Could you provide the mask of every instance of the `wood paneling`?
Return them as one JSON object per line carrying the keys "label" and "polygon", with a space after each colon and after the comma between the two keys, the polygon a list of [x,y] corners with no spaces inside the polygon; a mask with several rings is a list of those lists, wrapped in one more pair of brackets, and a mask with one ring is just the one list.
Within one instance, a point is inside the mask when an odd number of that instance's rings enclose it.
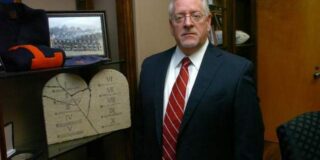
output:
{"label": "wood paneling", "polygon": [[79,10],[93,10],[93,1],[91,0],[76,0],[76,9]]}
{"label": "wood paneling", "polygon": [[[3,118],[4,117],[0,116],[0,159],[6,159],[6,146],[4,132],[4,125]],[[0,104],[0,115],[4,114],[2,112],[2,107]]]}
{"label": "wood paneling", "polygon": [[320,64],[320,47],[319,40],[320,18],[317,13],[320,6],[320,1],[316,0],[267,0],[257,0],[258,32],[258,93],[260,97],[266,132],[265,133],[265,139],[273,141],[277,141],[276,132],[276,127],[301,113],[316,110],[320,110],[320,80],[314,80],[313,75],[316,66]]}
{"label": "wood paneling", "polygon": [[121,66],[121,70],[125,71],[122,73],[125,74],[128,80],[129,85],[130,89],[130,102],[132,106],[135,102],[135,95],[137,88],[137,82],[136,63],[135,42],[134,37],[133,16],[132,5],[132,1],[130,0],[118,0],[116,1],[117,13],[118,33],[119,53],[119,58],[124,60],[127,62]]}
{"label": "wood paneling", "polygon": [[[121,65],[121,69],[126,76],[128,80],[130,92],[130,96],[131,110],[132,112],[134,110],[137,88],[137,81],[136,62],[135,41],[134,37],[133,16],[132,4],[132,0],[116,0],[117,15],[118,31],[119,55],[119,59],[123,59],[127,62]],[[132,155],[132,139],[131,135],[130,130],[126,133],[126,142],[125,140],[126,148],[126,154],[127,160],[133,159]]]}

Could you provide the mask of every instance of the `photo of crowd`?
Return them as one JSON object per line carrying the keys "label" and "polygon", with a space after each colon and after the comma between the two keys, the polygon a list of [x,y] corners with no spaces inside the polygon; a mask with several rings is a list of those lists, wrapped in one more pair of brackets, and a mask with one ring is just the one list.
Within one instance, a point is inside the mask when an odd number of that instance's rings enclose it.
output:
{"label": "photo of crowd", "polygon": [[104,30],[103,32],[102,27],[100,16],[92,17],[49,17],[49,24],[50,40],[50,44],[52,48],[58,48],[63,49],[66,53],[67,57],[82,55],[105,55],[105,49]]}

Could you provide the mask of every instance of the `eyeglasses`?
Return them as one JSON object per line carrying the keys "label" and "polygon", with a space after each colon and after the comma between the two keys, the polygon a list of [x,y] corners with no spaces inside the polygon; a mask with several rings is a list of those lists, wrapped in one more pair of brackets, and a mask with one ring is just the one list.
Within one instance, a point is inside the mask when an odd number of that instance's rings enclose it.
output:
{"label": "eyeglasses", "polygon": [[194,12],[189,15],[185,14],[177,14],[172,16],[172,20],[176,23],[181,23],[185,21],[187,17],[191,17],[189,18],[193,21],[192,22],[196,23],[201,21],[204,16],[202,13],[198,12]]}

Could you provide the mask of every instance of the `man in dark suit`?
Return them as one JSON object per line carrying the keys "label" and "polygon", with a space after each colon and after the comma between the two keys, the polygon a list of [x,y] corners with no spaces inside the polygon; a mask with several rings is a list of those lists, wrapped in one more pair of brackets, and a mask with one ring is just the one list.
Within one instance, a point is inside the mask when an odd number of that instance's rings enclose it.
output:
{"label": "man in dark suit", "polygon": [[264,128],[255,87],[252,77],[253,69],[252,63],[245,59],[214,47],[208,40],[208,34],[211,28],[211,17],[206,0],[171,0],[169,6],[170,25],[172,34],[177,42],[177,46],[146,58],[141,69],[138,104],[134,116],[134,136],[135,142],[134,149],[135,159],[140,160],[233,160],[262,160]]}

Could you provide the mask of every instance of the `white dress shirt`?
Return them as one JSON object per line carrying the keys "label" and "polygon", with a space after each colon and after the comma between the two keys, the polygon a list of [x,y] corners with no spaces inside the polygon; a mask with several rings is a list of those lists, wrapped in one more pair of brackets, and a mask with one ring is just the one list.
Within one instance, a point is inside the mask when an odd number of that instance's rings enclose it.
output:
{"label": "white dress shirt", "polygon": [[[168,102],[171,91],[174,84],[179,73],[181,66],[181,62],[185,55],[179,48],[177,46],[175,52],[172,57],[167,71],[165,83],[164,94],[164,106],[163,118],[165,114]],[[185,107],[187,103],[192,89],[199,70],[200,68],[201,63],[206,50],[209,42],[208,43],[208,39],[203,46],[196,52],[192,54],[189,58],[191,61],[191,63],[188,68],[189,74],[189,80],[186,91],[185,103]]]}

